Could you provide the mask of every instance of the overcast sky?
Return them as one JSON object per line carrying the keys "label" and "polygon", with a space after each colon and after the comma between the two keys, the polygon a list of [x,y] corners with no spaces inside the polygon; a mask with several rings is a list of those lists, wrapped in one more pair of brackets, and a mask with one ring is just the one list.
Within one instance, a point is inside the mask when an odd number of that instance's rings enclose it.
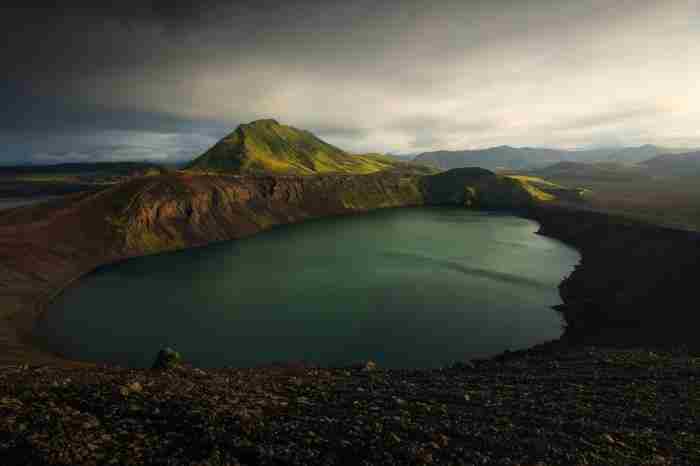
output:
{"label": "overcast sky", "polygon": [[182,160],[194,157],[241,122],[267,117],[313,131],[328,141],[354,152],[374,151],[406,153],[500,145],[566,147],[655,144],[671,146],[700,146],[700,3],[696,0],[481,0],[438,1],[316,0],[281,2],[262,0],[242,2],[201,0],[194,6],[178,1],[120,2],[118,7],[2,8],[0,13],[3,42],[0,52],[5,76],[0,92],[0,162],[132,159]]}

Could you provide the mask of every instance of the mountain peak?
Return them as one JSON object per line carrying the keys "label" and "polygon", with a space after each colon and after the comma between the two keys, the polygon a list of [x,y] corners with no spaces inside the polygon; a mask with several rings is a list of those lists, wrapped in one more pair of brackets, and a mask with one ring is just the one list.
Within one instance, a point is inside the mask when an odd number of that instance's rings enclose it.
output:
{"label": "mountain peak", "polygon": [[395,167],[399,163],[390,158],[370,155],[352,155],[324,141],[307,131],[280,124],[277,120],[268,118],[256,120],[249,123],[243,124],[187,166],[189,170],[240,173],[256,173],[294,175],[306,175],[322,173],[343,173],[362,174],[375,172]]}

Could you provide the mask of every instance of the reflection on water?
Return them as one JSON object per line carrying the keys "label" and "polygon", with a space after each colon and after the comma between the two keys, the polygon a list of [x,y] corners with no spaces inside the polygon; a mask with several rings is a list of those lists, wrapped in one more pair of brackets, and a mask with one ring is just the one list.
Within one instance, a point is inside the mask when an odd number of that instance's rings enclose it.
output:
{"label": "reflection on water", "polygon": [[21,198],[0,198],[0,210],[4,210],[16,207],[26,206],[33,205],[45,202],[54,199],[56,199],[60,196],[47,196],[43,197]]}

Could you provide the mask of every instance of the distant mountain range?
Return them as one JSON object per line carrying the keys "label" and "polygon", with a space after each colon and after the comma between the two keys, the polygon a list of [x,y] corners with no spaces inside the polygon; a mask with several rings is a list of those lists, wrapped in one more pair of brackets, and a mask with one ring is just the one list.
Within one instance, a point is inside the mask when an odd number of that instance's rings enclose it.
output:
{"label": "distant mountain range", "polygon": [[446,169],[476,166],[494,170],[520,170],[535,169],[562,162],[637,164],[666,155],[688,152],[688,149],[678,149],[668,148],[651,145],[644,145],[637,147],[611,148],[604,148],[581,150],[571,150],[502,146],[476,150],[427,152],[416,156],[413,161],[435,166],[441,169]]}
{"label": "distant mountain range", "polygon": [[613,162],[584,163],[580,162],[561,162],[548,166],[531,170],[535,175],[550,179],[563,179],[561,178],[616,181],[627,181],[641,177],[650,178],[677,178],[682,177],[686,178],[700,176],[700,151],[688,153],[660,155],[636,164],[628,164]]}
{"label": "distant mountain range", "polygon": [[263,119],[240,125],[236,130],[224,138],[202,155],[186,166],[187,170],[239,173],[255,173],[291,175],[305,175],[327,173],[366,174],[391,169],[428,173],[432,171],[427,167],[380,154],[351,154],[320,139],[310,132],[281,124],[272,119]]}
{"label": "distant mountain range", "polygon": [[549,149],[527,148],[518,148],[507,146],[500,146],[491,148],[476,150],[427,152],[414,157],[414,162],[430,164],[444,170],[455,168],[460,168],[472,166],[477,166],[488,169],[507,169],[520,170],[555,163],[563,159],[563,151]]}
{"label": "distant mountain range", "polygon": [[123,176],[149,172],[160,172],[164,170],[163,166],[155,163],[145,162],[94,162],[92,163],[80,162],[74,163],[64,163],[44,165],[33,164],[21,165],[0,166],[0,176],[5,175],[15,176],[28,175],[56,175],[54,174],[66,175],[85,176],[98,174],[102,175]]}

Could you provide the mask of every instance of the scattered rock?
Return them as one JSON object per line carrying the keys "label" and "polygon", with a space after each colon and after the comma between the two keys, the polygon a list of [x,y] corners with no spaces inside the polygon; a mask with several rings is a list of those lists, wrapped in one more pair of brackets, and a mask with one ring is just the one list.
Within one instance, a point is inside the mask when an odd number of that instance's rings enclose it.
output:
{"label": "scattered rock", "polygon": [[134,382],[126,386],[128,387],[128,388],[131,392],[140,393],[144,390],[143,389],[142,385],[138,382]]}
{"label": "scattered rock", "polygon": [[472,370],[476,368],[475,364],[473,362],[469,361],[458,361],[453,364],[452,363],[451,369],[458,370]]}
{"label": "scattered rock", "polygon": [[377,369],[377,365],[374,361],[370,360],[366,362],[362,370],[365,372],[369,372],[374,371]]}
{"label": "scattered rock", "polygon": [[437,434],[433,434],[432,439],[435,444],[442,448],[446,448],[449,444],[449,437],[441,433],[435,433]]}
{"label": "scattered rock", "polygon": [[[357,370],[329,369],[290,371],[277,368],[187,370],[163,371],[99,368],[18,371],[16,366],[0,368],[0,464],[256,464],[301,464],[306,465],[351,464],[464,464],[531,465],[585,464],[606,466],[696,464],[700,443],[697,414],[700,407],[700,391],[693,390],[692,379],[700,380],[700,367],[691,356],[675,359],[661,351],[652,361],[646,349],[635,352],[597,350],[594,358],[580,350],[555,356],[562,366],[555,373],[547,368],[553,356],[536,353],[515,355],[513,361],[526,356],[531,371],[503,364],[482,363],[475,372],[432,370],[381,370],[368,375]],[[599,366],[600,358],[611,358],[616,364]],[[31,455],[27,461],[6,461]]]}

